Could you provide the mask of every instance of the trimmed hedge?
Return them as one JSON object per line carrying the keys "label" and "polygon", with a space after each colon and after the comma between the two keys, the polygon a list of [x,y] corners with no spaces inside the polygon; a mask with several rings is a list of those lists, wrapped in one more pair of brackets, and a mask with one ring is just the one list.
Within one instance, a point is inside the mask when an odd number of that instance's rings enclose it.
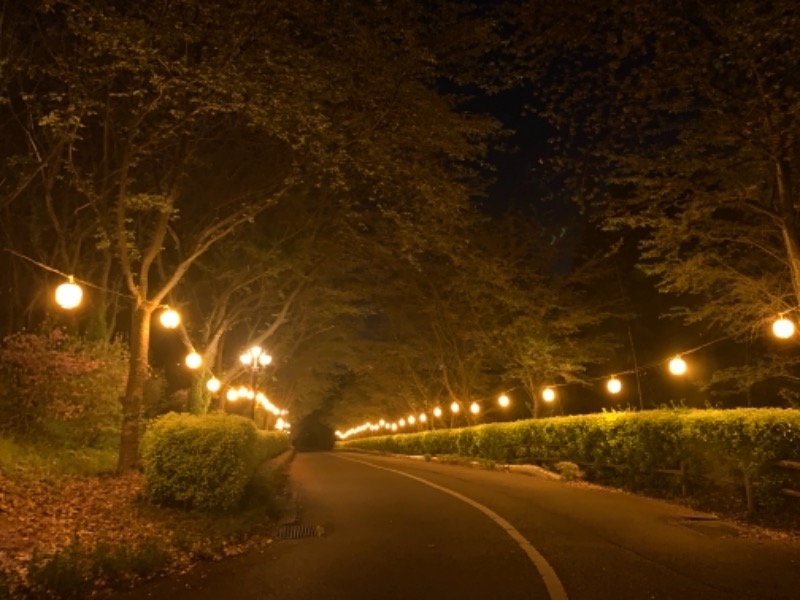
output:
{"label": "trimmed hedge", "polygon": [[338,447],[404,454],[435,455],[455,454],[503,463],[551,463],[562,460],[577,463],[585,468],[590,479],[631,489],[652,491],[664,496],[680,492],[698,496],[708,495],[710,489],[735,488],[741,504],[746,503],[749,512],[756,507],[775,513],[787,504],[800,504],[797,500],[781,495],[781,487],[792,487],[791,473],[774,469],[777,460],[800,461],[800,409],[738,409],[733,410],[660,410],[641,412],[618,412],[490,424],[454,430],[438,430],[351,440],[339,442]]}
{"label": "trimmed hedge", "polygon": [[145,479],[145,493],[149,500],[158,504],[178,506],[212,512],[232,510],[238,506],[259,464],[289,448],[289,437],[279,432],[258,432],[250,419],[231,415],[214,415],[198,416],[186,414],[170,413],[152,422],[142,439],[142,461]]}

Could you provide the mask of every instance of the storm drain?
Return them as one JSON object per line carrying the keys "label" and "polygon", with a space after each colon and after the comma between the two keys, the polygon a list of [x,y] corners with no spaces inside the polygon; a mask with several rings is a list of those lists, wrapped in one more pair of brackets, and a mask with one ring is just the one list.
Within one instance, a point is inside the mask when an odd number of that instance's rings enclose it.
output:
{"label": "storm drain", "polygon": [[309,525],[298,524],[294,525],[289,525],[281,526],[278,531],[278,539],[296,539],[310,537],[321,537],[324,533],[323,527],[318,525]]}

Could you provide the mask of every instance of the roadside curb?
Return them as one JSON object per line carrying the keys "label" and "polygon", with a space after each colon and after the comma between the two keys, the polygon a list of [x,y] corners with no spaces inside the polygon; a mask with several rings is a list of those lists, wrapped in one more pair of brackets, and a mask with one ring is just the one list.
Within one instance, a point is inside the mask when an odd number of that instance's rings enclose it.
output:
{"label": "roadside curb", "polygon": [[[520,474],[554,480],[563,480],[562,476],[535,465],[525,464],[496,464],[493,470]],[[427,462],[432,462],[445,465],[454,464],[435,456],[431,457],[427,457],[423,455],[407,455],[357,449],[334,449],[335,452],[347,452],[381,456]],[[465,466],[473,468],[483,468],[482,462],[476,461],[465,461],[459,466]]]}

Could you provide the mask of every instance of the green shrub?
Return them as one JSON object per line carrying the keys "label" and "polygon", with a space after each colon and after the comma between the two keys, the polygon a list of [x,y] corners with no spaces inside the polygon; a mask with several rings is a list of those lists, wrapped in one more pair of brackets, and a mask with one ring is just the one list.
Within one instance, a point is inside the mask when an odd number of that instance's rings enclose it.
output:
{"label": "green shrub", "polygon": [[567,461],[560,461],[553,465],[555,471],[560,474],[562,478],[568,481],[573,481],[583,479],[583,474],[577,464]]}
{"label": "green shrub", "polygon": [[256,442],[255,458],[256,464],[275,458],[291,448],[291,440],[287,433],[279,431],[258,431]]}
{"label": "green shrub", "polygon": [[5,337],[0,344],[0,431],[22,436],[37,435],[62,446],[101,447],[109,438],[118,438],[121,408],[118,398],[124,390],[127,371],[127,349],[120,341],[107,342],[86,340],[68,334],[60,328],[41,333],[21,332]]}
{"label": "green shrub", "polygon": [[142,441],[142,463],[144,470],[146,495],[153,503],[193,508],[205,511],[230,511],[238,505],[257,465],[257,431],[250,419],[229,415],[215,415],[199,416],[171,413],[154,421],[147,430]]}
{"label": "green shrub", "polygon": [[699,500],[727,498],[728,507],[742,506],[745,474],[753,484],[754,510],[769,513],[792,509],[779,490],[792,486],[789,473],[773,468],[776,460],[800,460],[800,410],[785,409],[690,410],[681,408],[638,412],[614,412],[493,424],[461,429],[434,431],[350,440],[338,444],[343,448],[356,448],[444,457],[454,455],[491,461],[515,462],[560,461],[584,465],[586,477],[599,482],[670,497],[685,490]]}

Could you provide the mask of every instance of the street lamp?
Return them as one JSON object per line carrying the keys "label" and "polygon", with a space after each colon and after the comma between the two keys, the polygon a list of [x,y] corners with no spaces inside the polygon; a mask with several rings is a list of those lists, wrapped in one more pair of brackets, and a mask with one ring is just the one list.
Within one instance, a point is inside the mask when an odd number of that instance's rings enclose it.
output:
{"label": "street lamp", "polygon": [[259,367],[269,365],[272,361],[272,357],[268,353],[264,352],[262,348],[258,346],[253,346],[240,356],[241,363],[246,366],[252,366],[255,370]]}
{"label": "street lamp", "polygon": [[[256,373],[259,368],[271,364],[272,360],[271,355],[265,352],[260,346],[254,345],[244,352],[240,357],[240,362],[245,366],[251,368],[251,384],[254,389],[256,385]],[[256,420],[256,407],[257,403],[253,395],[252,410],[252,418],[255,423]]]}

